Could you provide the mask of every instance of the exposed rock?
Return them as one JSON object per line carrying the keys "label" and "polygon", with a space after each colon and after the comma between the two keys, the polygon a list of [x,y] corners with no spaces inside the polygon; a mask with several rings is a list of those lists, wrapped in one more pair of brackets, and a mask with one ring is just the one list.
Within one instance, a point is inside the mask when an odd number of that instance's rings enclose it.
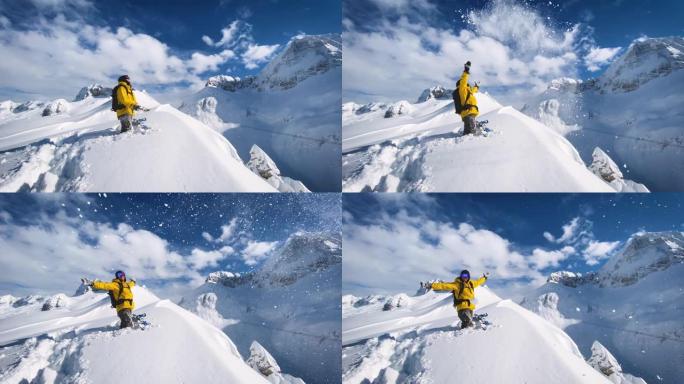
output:
{"label": "exposed rock", "polygon": [[448,90],[440,85],[439,85],[424,90],[419,97],[417,101],[419,103],[421,103],[431,99],[451,99],[451,94],[453,90]]}
{"label": "exposed rock", "polygon": [[281,176],[280,171],[275,163],[261,148],[256,145],[253,145],[250,151],[250,159],[246,165],[251,171],[264,179],[281,192],[311,192],[299,181],[283,176]]}
{"label": "exposed rock", "polygon": [[112,92],[113,88],[104,86],[99,84],[92,84],[82,88],[78,93],[74,99],[74,101],[80,101],[90,97],[111,97]]}
{"label": "exposed rock", "polygon": [[44,117],[62,113],[69,110],[69,103],[64,99],[57,99],[48,104],[43,110],[42,115]]}

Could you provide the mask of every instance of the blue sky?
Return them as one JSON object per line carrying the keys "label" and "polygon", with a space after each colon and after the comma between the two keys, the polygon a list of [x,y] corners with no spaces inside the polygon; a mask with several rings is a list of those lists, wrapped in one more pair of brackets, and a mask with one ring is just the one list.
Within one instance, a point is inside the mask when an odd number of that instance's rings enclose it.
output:
{"label": "blue sky", "polygon": [[582,273],[599,269],[611,255],[619,251],[632,234],[642,231],[684,231],[684,200],[678,194],[613,194],[412,194],[398,195],[345,194],[343,200],[343,262],[343,292],[356,294],[414,292],[419,282],[429,279],[451,280],[464,267],[477,276],[488,270],[493,274],[489,286],[503,291],[505,298],[513,292],[542,284],[551,271],[570,270]]}
{"label": "blue sky", "polygon": [[172,295],[179,290],[201,284],[208,273],[217,270],[244,272],[256,268],[275,252],[296,231],[340,231],[340,198],[338,194],[24,194],[5,194],[0,197],[0,268],[0,294],[11,294],[74,292],[80,277],[110,279],[116,270],[124,268],[129,276],[136,277],[162,295]]}
{"label": "blue sky", "polygon": [[295,36],[301,34],[340,33],[341,8],[339,0],[298,0],[290,1],[266,0],[248,1],[230,0],[202,1],[122,1],[112,2],[93,0],[0,0],[0,40],[3,46],[3,57],[12,57],[0,64],[3,76],[0,82],[0,99],[10,98],[16,101],[57,97],[72,98],[82,86],[92,83],[113,83],[122,72],[130,74],[135,84],[164,98],[176,95],[188,87],[199,87],[207,77],[216,74],[229,74],[239,76],[255,74]]}
{"label": "blue sky", "polygon": [[[563,76],[582,78],[596,77],[638,37],[684,36],[684,26],[675,15],[684,14],[684,3],[677,1],[650,2],[646,0],[554,1],[524,1],[502,0],[452,1],[420,0],[412,1],[350,0],[343,3],[343,39],[345,46],[343,99],[357,101],[415,99],[423,89],[436,84],[452,86],[462,70],[462,63],[470,59],[473,63],[472,76],[484,85],[485,89],[507,102],[513,102],[523,94],[515,90],[526,89],[543,90],[551,79]],[[364,61],[369,65],[363,67],[359,64]]]}

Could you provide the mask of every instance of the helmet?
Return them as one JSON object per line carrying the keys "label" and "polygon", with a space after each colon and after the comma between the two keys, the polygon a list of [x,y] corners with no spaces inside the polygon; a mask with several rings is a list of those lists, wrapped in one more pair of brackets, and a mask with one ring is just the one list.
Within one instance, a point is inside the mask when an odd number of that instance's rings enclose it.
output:
{"label": "helmet", "polygon": [[120,270],[115,272],[115,278],[120,279],[122,279],[122,277],[125,281],[126,276],[125,272]]}
{"label": "helmet", "polygon": [[470,272],[467,270],[462,270],[460,273],[460,277],[463,278],[468,278],[469,280],[470,276]]}
{"label": "helmet", "polygon": [[125,82],[130,82],[130,77],[127,75],[123,75],[119,77],[118,80],[120,82],[124,81]]}

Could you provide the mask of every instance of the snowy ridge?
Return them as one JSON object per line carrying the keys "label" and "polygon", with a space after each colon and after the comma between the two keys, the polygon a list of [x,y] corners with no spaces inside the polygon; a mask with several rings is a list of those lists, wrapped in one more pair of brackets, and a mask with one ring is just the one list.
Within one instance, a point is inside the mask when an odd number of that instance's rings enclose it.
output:
{"label": "snowy ridge", "polygon": [[242,274],[225,271],[214,272],[209,275],[205,284],[183,296],[179,304],[221,327],[234,341],[243,354],[248,355],[254,339],[265,347],[278,361],[283,370],[312,383],[339,383],[340,371],[340,318],[339,295],[341,287],[341,236],[337,234],[300,232],[294,234],[262,265],[254,271]]}
{"label": "snowy ridge", "polygon": [[138,102],[152,111],[137,114],[136,118],[147,119],[141,126],[126,134],[118,134],[119,123],[110,108],[112,99],[103,97],[101,86],[89,86],[80,91],[76,102],[68,102],[62,99],[46,104],[33,102],[14,107],[10,113],[0,114],[0,191],[95,191],[110,192],[217,191],[269,192],[277,190],[246,167],[230,142],[206,125],[168,105],[161,105],[144,92],[135,91]]}
{"label": "snowy ridge", "polygon": [[[494,324],[486,330],[477,329],[457,330],[459,322],[449,294],[431,292],[411,297],[410,304],[394,311],[383,311],[383,302],[343,307],[343,383],[379,382],[444,383],[455,380],[471,382],[482,381],[485,377],[487,382],[508,382],[515,376],[516,382],[535,383],[610,383],[607,378],[585,362],[576,345],[563,331],[539,317],[508,300],[502,300],[487,288],[483,287],[476,290],[477,306],[476,313],[488,313],[488,319]],[[454,351],[467,351],[456,356]]]}
{"label": "snowy ridge", "polygon": [[684,79],[684,37],[664,37],[636,39],[630,46],[600,77],[584,81],[565,78],[552,81],[547,90],[540,95],[530,98],[521,111],[543,122],[569,139],[585,160],[591,161],[595,147],[599,147],[613,158],[627,176],[645,184],[652,191],[681,191],[684,187],[684,135],[681,129],[684,119],[681,107],[684,103],[684,97],[681,90]]}
{"label": "snowy ridge", "polygon": [[684,234],[680,232],[655,232],[634,234],[622,249],[608,260],[598,271],[583,274],[565,271],[552,273],[547,283],[526,295],[520,304],[562,328],[572,337],[585,355],[594,354],[594,342],[599,341],[601,345],[619,360],[621,368],[650,382],[679,383],[684,379],[684,369],[679,365],[670,364],[671,357],[683,354],[684,331],[681,320],[684,316],[684,309],[680,305],[684,288]]}
{"label": "snowy ridge", "polygon": [[613,184],[598,177],[588,169],[571,143],[555,131],[509,106],[503,106],[487,94],[477,94],[481,122],[487,119],[490,130],[485,136],[461,136],[463,123],[455,113],[452,99],[443,96],[451,92],[440,87],[434,87],[423,92],[419,99],[424,101],[414,104],[403,101],[393,104],[372,103],[362,106],[352,103],[343,104],[343,190],[351,192],[366,191],[474,192],[603,192],[627,191],[631,187],[638,188],[639,184],[617,181]]}
{"label": "snowy ridge", "polygon": [[300,181],[309,189],[315,191],[340,191],[340,112],[338,107],[341,103],[341,37],[337,35],[325,35],[311,36],[306,35],[293,38],[283,50],[256,76],[241,78],[225,75],[216,76],[209,79],[205,88],[185,99],[179,109],[200,119],[230,140],[242,158],[248,159],[255,144],[272,158],[284,175]]}
{"label": "snowy ridge", "polygon": [[[145,313],[152,326],[144,330],[118,329],[118,319],[105,294],[84,290],[80,295],[69,297],[66,304],[47,310],[41,309],[50,299],[34,296],[23,302],[18,300],[0,301],[0,381],[7,383],[33,382],[40,383],[112,383],[112,367],[126,366],[126,378],[132,382],[197,383],[269,383],[271,379],[280,377],[290,379],[279,382],[302,383],[295,378],[278,371],[264,376],[245,362],[229,337],[197,316],[166,300],[160,300],[145,288],[137,286],[133,289],[137,306],[135,313]],[[254,364],[259,361],[259,355],[253,355],[249,360]],[[262,347],[261,355],[269,353]]]}

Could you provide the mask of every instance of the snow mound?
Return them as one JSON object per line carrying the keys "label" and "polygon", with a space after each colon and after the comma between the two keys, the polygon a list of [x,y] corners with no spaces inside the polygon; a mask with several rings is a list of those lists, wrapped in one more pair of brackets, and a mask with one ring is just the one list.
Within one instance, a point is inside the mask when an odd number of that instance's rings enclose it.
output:
{"label": "snow mound", "polygon": [[604,151],[597,147],[596,147],[593,152],[592,156],[593,160],[589,168],[594,174],[598,176],[612,187],[619,192],[650,192],[645,185],[630,180],[624,179],[622,173],[617,165]]}
{"label": "snow mound", "polygon": [[283,374],[274,357],[262,346],[258,342],[254,341],[250,347],[250,355],[247,362],[250,366],[269,380],[272,384],[304,384],[304,381],[298,378],[285,374]]}
{"label": "snow mound", "polygon": [[[343,383],[389,382],[436,383],[452,382],[458,376],[458,381],[471,382],[480,381],[484,378],[489,382],[509,382],[511,377],[526,383],[609,383],[609,381],[585,362],[571,338],[558,328],[510,301],[501,299],[484,286],[476,290],[477,304],[476,313],[488,313],[488,319],[494,324],[485,331],[477,329],[457,330],[458,320],[449,294],[431,292],[413,297],[410,305],[400,310],[382,311],[381,305],[367,306],[351,314],[343,313]],[[467,351],[454,358],[454,351]]]}
{"label": "snow mound", "polygon": [[349,192],[371,191],[404,192],[616,192],[614,188],[605,183],[588,169],[571,143],[552,129],[510,107],[502,106],[487,94],[477,94],[481,114],[477,120],[487,120],[491,131],[485,136],[464,136],[460,134],[463,124],[456,114],[451,100],[432,99],[413,105],[411,115],[393,119],[384,119],[388,109],[379,104],[371,104],[357,109],[343,120],[343,190]]}
{"label": "snow mound", "polygon": [[0,381],[8,383],[30,382],[43,383],[67,382],[72,383],[111,383],[113,367],[125,367],[126,379],[135,382],[194,383],[269,383],[245,362],[230,339],[218,329],[191,313],[166,300],[160,300],[145,288],[137,286],[133,288],[137,306],[136,313],[145,312],[152,326],[145,330],[118,329],[118,319],[105,294],[91,292],[70,298],[70,306],[42,312],[39,304],[13,309],[3,309],[0,325]]}
{"label": "snow mound", "polygon": [[592,354],[587,362],[598,371],[608,378],[612,382],[616,384],[647,384],[644,380],[622,372],[622,369],[620,365],[613,355],[600,343],[598,341],[594,341],[591,348]]}
{"label": "snow mound", "polygon": [[69,103],[64,99],[58,99],[51,102],[43,109],[42,114],[43,117],[49,116],[66,112],[69,110]]}
{"label": "snow mound", "polygon": [[152,110],[135,116],[146,120],[128,134],[118,134],[119,124],[114,113],[110,109],[110,98],[90,97],[71,103],[61,99],[50,104],[43,110],[52,111],[44,118],[37,103],[18,112],[19,107],[14,108],[12,117],[0,122],[0,191],[15,191],[142,192],[215,191],[270,192],[276,190],[264,180],[254,174],[245,166],[230,142],[206,125],[168,105],[161,105],[144,92],[135,91],[139,103]]}
{"label": "snow mound", "polygon": [[280,171],[274,161],[260,148],[256,145],[253,145],[250,151],[250,159],[246,165],[253,172],[258,175],[279,191],[282,192],[310,192],[302,182],[283,176],[281,176]]}

